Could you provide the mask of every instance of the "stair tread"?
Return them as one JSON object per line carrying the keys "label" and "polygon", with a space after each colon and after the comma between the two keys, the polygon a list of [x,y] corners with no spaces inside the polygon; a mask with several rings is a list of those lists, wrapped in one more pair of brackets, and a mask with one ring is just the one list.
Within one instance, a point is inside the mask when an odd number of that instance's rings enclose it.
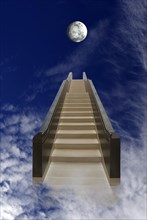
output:
{"label": "stair tread", "polygon": [[[103,180],[106,179],[106,176],[101,162],[88,163],[84,163],[78,162],[77,163],[71,162],[51,162],[49,170],[48,171],[47,178],[49,181],[51,177],[58,178],[65,178],[65,180],[73,178],[71,179],[77,179],[81,178],[85,180],[92,179],[99,179]],[[107,179],[105,183],[106,184],[108,184]]]}
{"label": "stair tread", "polygon": [[90,101],[90,97],[82,97],[78,96],[80,97],[76,96],[78,97],[65,97],[65,101],[67,99],[71,99],[69,100],[74,99],[80,99],[84,100],[85,99]]}
{"label": "stair tread", "polygon": [[74,93],[69,93],[71,94],[66,94],[66,97],[78,97],[82,98],[83,97],[89,97],[89,94],[83,93],[76,93],[78,94]]}
{"label": "stair tread", "polygon": [[97,149],[86,149],[82,150],[78,149],[56,149],[56,147],[53,151],[51,156],[66,157],[101,157],[101,154],[99,150]]}
{"label": "stair tread", "polygon": [[97,125],[101,123],[89,122],[80,122],[82,123],[76,122],[61,122],[59,123],[53,123],[53,125],[63,125],[67,126],[65,125],[78,126],[84,126]]}
{"label": "stair tread", "polygon": [[54,130],[53,130],[49,133],[53,133],[54,135],[54,133],[61,134],[96,134],[97,133],[96,130],[58,130],[57,132]]}
{"label": "stair tread", "polygon": [[59,144],[57,143],[62,144],[78,144],[76,145],[81,144],[86,144],[84,145],[89,144],[97,144],[101,142],[97,140],[99,139],[94,138],[92,139],[85,139],[83,138],[79,139],[75,139],[69,138],[71,139],[65,138],[58,138],[55,140],[55,144]]}
{"label": "stair tread", "polygon": [[76,176],[72,177],[54,177],[50,176],[48,181],[49,181],[50,184],[57,185],[71,185],[69,186],[74,185],[91,185],[89,186],[94,185],[94,186],[96,185],[100,185],[99,187],[101,186],[103,190],[108,187],[109,187],[108,183],[105,183],[106,179],[104,178],[88,177],[90,178],[84,177],[86,178],[81,177],[80,179],[79,175],[77,179]]}
{"label": "stair tread", "polygon": [[60,107],[57,109],[61,108],[60,109],[66,108],[69,109],[73,108],[71,109],[77,109],[81,108],[88,109],[92,109],[92,105],[91,107]]}
{"label": "stair tread", "polygon": [[63,144],[61,145],[65,144],[66,146],[69,145],[69,146],[74,144],[75,145],[81,145],[81,144],[86,146],[87,144],[87,146],[91,144],[91,145],[95,144],[93,145],[97,144],[95,145],[103,144],[107,144],[107,142],[105,138],[101,139],[95,138],[76,138],[78,139],[72,138],[59,138],[53,139],[49,138],[48,140],[47,138],[47,143],[50,144]]}
{"label": "stair tread", "polygon": [[96,104],[90,101],[88,102],[84,103],[86,102],[72,102],[74,103],[66,102],[60,104],[82,104],[86,105],[84,104],[89,105],[94,105]]}
{"label": "stair tread", "polygon": [[87,118],[91,119],[98,118],[98,116],[94,117],[96,116],[59,116],[61,117],[56,116],[55,118],[64,119],[87,119]]}
{"label": "stair tread", "polygon": [[69,113],[73,114],[74,113],[76,114],[81,113],[79,114],[84,113],[82,114],[89,113],[96,113],[98,112],[90,111],[67,111],[64,110],[56,112],[59,113],[64,113],[65,115],[65,113],[69,114]]}
{"label": "stair tread", "polygon": [[68,92],[65,94],[70,95],[77,95],[75,94],[80,95],[86,95],[84,94],[89,95],[89,93],[87,92],[82,92],[84,93],[80,92],[81,93],[76,92],[72,93],[74,92],[70,93],[72,92]]}
{"label": "stair tread", "polygon": [[74,102],[73,103],[67,102],[69,103],[64,102],[63,104],[63,102],[59,104],[64,105],[71,105],[72,104],[76,105],[79,104],[77,105],[81,104],[82,105],[95,106],[95,103],[89,102],[90,103],[86,102],[88,103],[83,102],[85,103],[81,102],[76,102],[78,103]]}

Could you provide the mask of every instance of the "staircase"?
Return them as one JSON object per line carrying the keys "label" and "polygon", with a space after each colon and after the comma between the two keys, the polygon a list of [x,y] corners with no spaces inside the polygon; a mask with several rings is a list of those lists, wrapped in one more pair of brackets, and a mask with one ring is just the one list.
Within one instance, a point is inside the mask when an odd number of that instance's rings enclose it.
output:
{"label": "staircase", "polygon": [[[100,115],[96,112],[95,105],[91,100],[89,94],[86,90],[84,80],[71,80],[69,91],[67,92],[63,101],[59,103],[57,110],[52,123],[52,128],[49,135],[55,135],[55,137],[52,141],[49,137],[48,142],[53,145],[52,150],[50,157],[50,163],[49,168],[46,174],[44,181],[47,185],[57,187],[83,187],[88,187],[92,188],[96,187],[96,190],[103,190],[107,191],[110,187],[108,182],[106,176],[104,169],[102,165],[102,157],[100,149],[100,145],[106,141],[102,138],[103,136],[103,131],[101,130]],[[57,130],[54,130],[54,127],[57,127]],[[97,132],[97,126],[99,129]]]}

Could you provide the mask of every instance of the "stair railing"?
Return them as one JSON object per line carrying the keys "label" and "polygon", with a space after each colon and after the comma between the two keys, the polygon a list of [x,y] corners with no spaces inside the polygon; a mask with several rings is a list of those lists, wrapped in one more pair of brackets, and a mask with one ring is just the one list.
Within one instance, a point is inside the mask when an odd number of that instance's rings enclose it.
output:
{"label": "stair railing", "polygon": [[[43,176],[47,167],[50,156],[51,155],[46,155],[46,150],[44,146],[44,143],[47,138],[52,120],[56,111],[58,104],[62,98],[63,100],[67,91],[68,93],[72,77],[72,72],[70,72],[66,80],[63,81],[57,94],[49,110],[41,127],[38,133],[34,136],[33,141],[33,178],[43,178]],[[51,153],[51,150],[50,151]]]}
{"label": "stair railing", "polygon": [[96,105],[97,109],[100,114],[104,132],[105,132],[105,136],[107,140],[107,143],[105,144],[101,144],[101,148],[104,160],[105,171],[106,171],[108,178],[111,184],[114,184],[119,182],[120,178],[120,139],[119,137],[114,130],[112,126],[108,116],[100,99],[92,81],[88,79],[87,78],[85,71],[83,74],[83,79],[85,82],[86,89],[90,94],[91,97],[94,101]]}

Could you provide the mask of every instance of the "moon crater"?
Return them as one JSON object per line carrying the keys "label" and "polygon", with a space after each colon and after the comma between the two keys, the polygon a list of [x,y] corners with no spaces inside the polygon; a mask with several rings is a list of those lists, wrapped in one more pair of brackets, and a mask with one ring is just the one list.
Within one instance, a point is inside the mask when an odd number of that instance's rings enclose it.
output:
{"label": "moon crater", "polygon": [[69,38],[70,39],[75,42],[80,42],[84,40],[86,38],[87,34],[88,30],[87,32],[87,27],[83,23],[79,21],[76,21],[72,23],[68,26],[67,33],[67,34]]}

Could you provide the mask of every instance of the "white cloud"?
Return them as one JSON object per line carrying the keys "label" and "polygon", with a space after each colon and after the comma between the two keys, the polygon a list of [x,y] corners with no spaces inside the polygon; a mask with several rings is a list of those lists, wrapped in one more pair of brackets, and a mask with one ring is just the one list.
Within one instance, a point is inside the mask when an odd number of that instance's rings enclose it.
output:
{"label": "white cloud", "polygon": [[2,111],[15,112],[17,109],[17,107],[11,104],[7,104],[3,105],[1,109]]}
{"label": "white cloud", "polygon": [[[116,120],[113,116],[112,121],[119,134],[122,134],[121,157],[121,162],[122,166],[121,175],[121,186],[112,188],[117,196],[116,204],[101,206],[94,200],[85,195],[82,195],[68,189],[59,192],[54,189],[49,189],[43,184],[34,186],[32,183],[32,177],[31,138],[34,134],[36,129],[40,127],[40,117],[32,111],[28,114],[13,111],[13,115],[8,116],[3,120],[2,129],[1,168],[2,175],[0,184],[2,191],[2,219],[6,220],[11,219],[19,220],[34,219],[43,220],[48,219],[52,220],[59,219],[63,220],[68,219],[95,219],[110,220],[114,219],[127,220],[146,220],[146,174],[145,170],[146,164],[146,160],[147,126],[145,118],[146,104],[146,83],[142,77],[139,81],[134,81],[130,84],[123,86],[116,77],[117,87],[109,94],[108,101],[113,97],[118,98],[118,102],[117,111],[123,113]],[[135,62],[142,64],[143,68],[146,69],[144,49],[146,45],[145,41],[141,34],[145,28],[143,23],[145,7],[145,0],[134,1],[128,0],[123,0],[120,5],[123,17],[118,21],[120,22],[117,29],[123,39],[128,40],[134,49]],[[51,68],[47,73],[49,75],[54,74],[58,74],[59,68],[63,71],[74,67],[74,58],[78,59],[81,53],[76,51],[74,56],[66,60],[71,62],[71,67],[61,63],[56,67]],[[132,129],[137,129],[137,137],[132,136],[125,126],[125,119],[133,124]],[[114,62],[114,56],[108,61],[113,64],[115,72],[121,74],[123,67],[118,63]],[[114,39],[113,46],[119,50],[125,56],[123,47],[119,39]],[[108,104],[108,109],[110,113],[117,112],[115,107]],[[84,55],[81,62],[86,62],[88,55]],[[135,32],[138,31],[137,38]],[[139,39],[143,39],[142,43]]]}
{"label": "white cloud", "polygon": [[11,117],[5,119],[5,123],[7,126],[14,125],[18,123],[20,119],[20,117],[17,113],[16,115],[12,115]]}
{"label": "white cloud", "polygon": [[[145,211],[146,205],[145,203],[146,187],[145,173],[141,171],[144,166],[145,160],[144,145],[145,143],[143,138],[146,133],[143,123],[140,132],[144,131],[145,133],[138,139],[133,139],[127,132],[128,138],[122,142],[122,168],[121,185],[118,187],[112,187],[117,199],[115,203],[102,205],[96,200],[100,198],[89,197],[89,195],[78,193],[76,191],[68,189],[58,191],[54,188],[50,189],[42,184],[33,186],[32,181],[32,161],[31,156],[27,154],[28,147],[31,152],[31,139],[29,142],[24,142],[24,139],[28,139],[28,136],[33,135],[34,130],[28,130],[31,135],[25,130],[20,132],[20,139],[23,138],[23,148],[19,146],[19,141],[15,136],[17,132],[13,135],[9,134],[9,130],[4,132],[3,135],[4,143],[9,143],[4,145],[2,149],[1,165],[2,163],[1,172],[2,172],[1,185],[3,197],[2,204],[2,213],[3,219],[34,219],[34,215],[37,220],[41,218],[45,220],[45,218],[49,218],[52,220],[60,218],[61,219],[78,219],[82,220],[89,219],[121,219],[132,220],[132,215],[134,219],[145,219]],[[36,127],[37,129],[40,120],[37,116],[35,117],[33,112],[30,112],[29,116],[23,113],[19,113],[19,126],[22,122],[27,126],[37,120]],[[119,127],[120,131],[124,132],[121,127]],[[13,124],[9,126],[14,126]],[[26,143],[29,145],[24,145]]]}
{"label": "white cloud", "polygon": [[20,130],[22,134],[28,133],[30,134],[40,123],[40,118],[39,120],[34,116],[36,115],[32,115],[26,116],[28,115],[22,115],[20,121]]}
{"label": "white cloud", "polygon": [[[137,0],[137,1],[134,5],[134,1],[132,0],[127,1],[125,0],[126,1],[121,1],[121,8],[122,16],[124,16],[119,27],[120,27],[120,34],[122,35],[122,39],[123,38],[130,42],[130,45],[134,47],[133,48],[138,59],[146,71],[147,71],[147,54],[146,52],[147,42],[146,38],[147,30],[145,23],[146,23],[146,12],[147,4],[146,0]],[[129,29],[126,28],[129,27]]]}

